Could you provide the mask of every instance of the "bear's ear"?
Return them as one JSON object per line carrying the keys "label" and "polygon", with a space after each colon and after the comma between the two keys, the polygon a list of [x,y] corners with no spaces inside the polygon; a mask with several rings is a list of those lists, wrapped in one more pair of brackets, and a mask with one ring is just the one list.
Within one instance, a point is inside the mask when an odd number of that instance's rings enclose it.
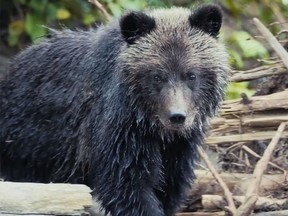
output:
{"label": "bear's ear", "polygon": [[197,9],[190,15],[189,20],[190,24],[192,28],[197,28],[210,35],[213,37],[217,37],[219,33],[220,27],[221,29],[222,19],[222,13],[220,7],[216,5],[206,5]]}
{"label": "bear's ear", "polygon": [[130,12],[122,17],[120,21],[120,24],[121,32],[126,42],[132,45],[134,41],[142,36],[143,36],[153,30],[156,26],[155,20],[151,17],[141,12]]}

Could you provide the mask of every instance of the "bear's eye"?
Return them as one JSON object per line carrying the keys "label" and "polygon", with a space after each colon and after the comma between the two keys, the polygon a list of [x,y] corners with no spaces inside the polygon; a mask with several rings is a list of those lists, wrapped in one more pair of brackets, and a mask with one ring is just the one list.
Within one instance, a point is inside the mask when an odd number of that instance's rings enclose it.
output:
{"label": "bear's eye", "polygon": [[187,76],[188,80],[194,81],[196,79],[196,75],[193,73],[188,73]]}
{"label": "bear's eye", "polygon": [[158,75],[154,75],[153,79],[154,79],[155,82],[161,82],[162,80],[160,76]]}

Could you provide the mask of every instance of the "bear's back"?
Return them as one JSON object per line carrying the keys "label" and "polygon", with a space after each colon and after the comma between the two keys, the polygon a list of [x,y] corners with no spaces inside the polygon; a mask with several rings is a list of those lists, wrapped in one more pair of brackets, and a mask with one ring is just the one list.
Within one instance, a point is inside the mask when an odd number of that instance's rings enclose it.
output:
{"label": "bear's back", "polygon": [[[2,177],[9,176],[6,180],[53,182],[61,182],[66,181],[70,178],[71,170],[76,161],[77,143],[80,143],[81,124],[88,124],[89,113],[93,104],[94,109],[101,110],[103,105],[101,97],[107,78],[112,75],[115,69],[115,59],[121,44],[114,41],[122,39],[116,36],[118,30],[114,28],[99,27],[95,30],[74,32],[66,30],[62,32],[54,32],[51,37],[25,50],[16,57],[11,64],[7,77],[0,81],[0,145],[1,173]],[[82,175],[73,170],[75,175]],[[14,161],[7,165],[6,161]],[[98,103],[99,107],[94,108]],[[62,144],[71,143],[68,145]]]}

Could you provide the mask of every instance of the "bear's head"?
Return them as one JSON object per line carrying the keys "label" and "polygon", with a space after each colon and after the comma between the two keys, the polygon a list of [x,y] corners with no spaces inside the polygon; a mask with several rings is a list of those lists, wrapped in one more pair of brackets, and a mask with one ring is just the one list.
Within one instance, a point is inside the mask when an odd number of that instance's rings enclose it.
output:
{"label": "bear's head", "polygon": [[206,5],[193,10],[181,8],[162,9],[158,9],[146,12],[130,12],[123,16],[120,21],[120,25],[121,33],[125,42],[120,58],[124,83],[129,85],[128,95],[131,99],[131,106],[137,106],[137,110],[141,110],[140,118],[148,118],[153,125],[159,125],[166,129],[176,131],[183,131],[187,129],[193,128],[195,122],[199,124],[205,124],[216,112],[223,97],[223,92],[226,85],[229,68],[227,64],[228,57],[225,50],[224,46],[219,43],[217,38],[222,22],[222,15],[219,7],[215,5]]}

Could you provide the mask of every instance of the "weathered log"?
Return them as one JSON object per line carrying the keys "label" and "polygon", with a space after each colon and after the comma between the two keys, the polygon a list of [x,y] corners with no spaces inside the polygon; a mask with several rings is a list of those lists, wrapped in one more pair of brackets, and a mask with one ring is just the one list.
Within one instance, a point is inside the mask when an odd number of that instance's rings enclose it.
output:
{"label": "weathered log", "polygon": [[287,216],[288,214],[288,210],[285,210],[281,211],[276,211],[266,212],[256,213],[255,216]]}
{"label": "weathered log", "polygon": [[[272,139],[276,131],[256,131],[254,132],[248,133],[238,134],[223,136],[209,136],[206,140],[206,144],[210,145],[221,144],[227,143],[230,144],[237,142],[257,141],[262,140],[268,140]],[[282,133],[281,138],[288,138],[288,131],[286,131]]]}
{"label": "weathered log", "polygon": [[28,183],[0,182],[0,215],[44,215],[74,215],[72,216],[88,215],[90,209],[92,205],[92,197],[90,193],[91,189],[85,185],[67,184],[50,184]]}
{"label": "weathered log", "polygon": [[252,113],[256,111],[260,111],[278,109],[288,109],[288,101],[287,97],[288,93],[288,89],[286,89],[286,90],[269,95],[261,96],[256,96],[249,98],[250,102],[251,103],[247,104],[243,103],[242,99],[230,100],[224,101],[221,108],[221,116],[234,115],[238,115],[246,113]]}
{"label": "weathered log", "polygon": [[212,120],[213,128],[211,131],[212,134],[219,133],[237,132],[242,131],[251,131],[251,128],[254,128],[256,130],[263,129],[263,127],[272,127],[276,129],[282,122],[287,122],[288,120],[288,109],[287,112],[279,113],[270,113],[252,114],[240,116],[234,117],[236,118],[231,118],[217,117]]}
{"label": "weathered log", "polygon": [[[273,199],[265,197],[258,197],[257,201],[255,205],[254,210],[261,210],[265,209],[267,211],[271,211],[284,210],[288,203],[288,199]],[[215,195],[202,195],[201,202],[202,206],[205,211],[217,211],[222,210],[224,206],[227,206],[227,202],[223,196]],[[237,207],[245,201],[245,196],[233,196],[233,199]]]}
{"label": "weathered log", "polygon": [[[206,144],[213,145],[240,142],[246,142],[272,139],[280,123],[288,121],[288,89],[284,90],[284,91],[264,96],[259,96],[251,97],[248,104],[243,103],[242,99],[224,101],[221,110],[221,116],[212,120],[212,130],[210,131],[210,135],[206,140]],[[284,131],[281,138],[288,138],[288,132]]]}

